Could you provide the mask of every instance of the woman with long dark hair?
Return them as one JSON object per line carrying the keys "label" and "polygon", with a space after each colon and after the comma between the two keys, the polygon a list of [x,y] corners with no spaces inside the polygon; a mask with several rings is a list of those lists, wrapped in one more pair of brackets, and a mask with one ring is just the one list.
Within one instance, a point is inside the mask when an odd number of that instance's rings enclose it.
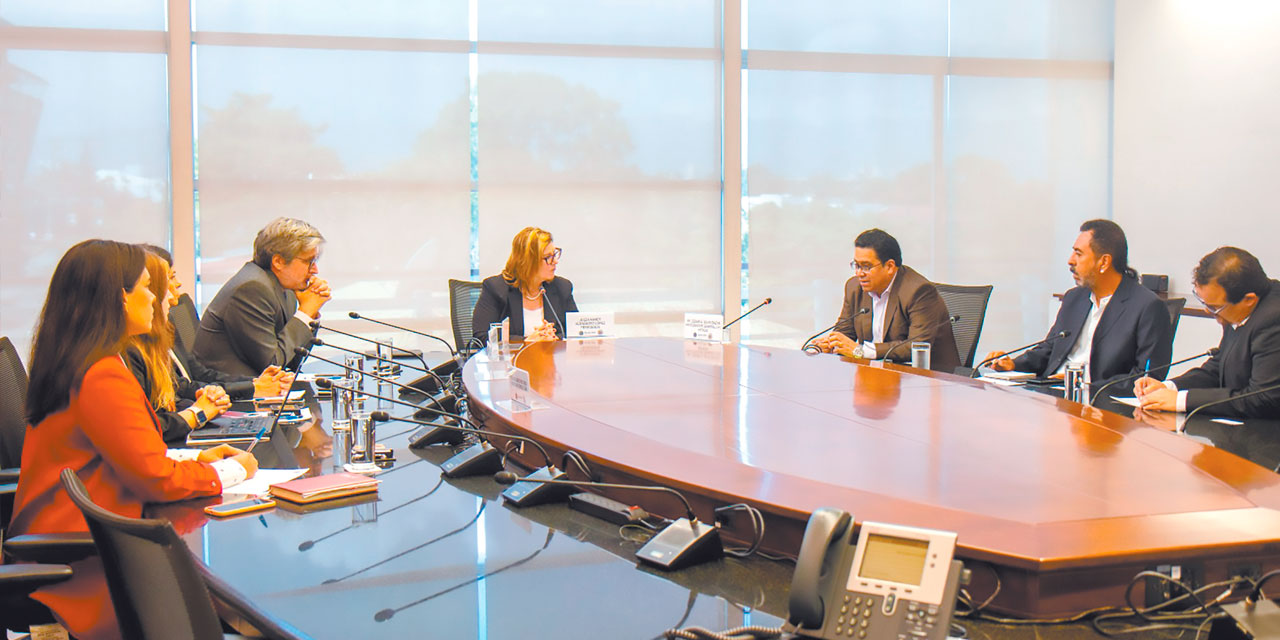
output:
{"label": "woman with long dark hair", "polygon": [[[10,529],[12,535],[87,531],[85,520],[60,486],[59,474],[64,467],[74,469],[98,505],[127,517],[141,517],[144,504],[220,494],[223,487],[253,475],[258,466],[251,455],[226,446],[202,451],[168,449],[163,442],[159,423],[145,393],[120,357],[127,339],[150,331],[155,295],[150,291],[143,250],[133,245],[103,240],[88,240],[69,249],[56,266],[35,332],[26,405],[28,424],[24,443],[20,477]],[[70,632],[82,640],[120,636],[99,562],[93,558],[73,564],[74,576],[70,581],[39,590],[32,597],[48,606]]]}

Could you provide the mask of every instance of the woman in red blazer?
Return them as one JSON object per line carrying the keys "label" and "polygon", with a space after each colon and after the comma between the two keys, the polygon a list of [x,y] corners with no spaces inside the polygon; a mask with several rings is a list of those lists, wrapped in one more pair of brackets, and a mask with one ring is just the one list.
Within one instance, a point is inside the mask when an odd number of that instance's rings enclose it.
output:
{"label": "woman in red blazer", "polygon": [[[199,452],[168,449],[162,439],[160,426],[144,392],[120,357],[126,338],[150,331],[154,294],[150,291],[143,250],[133,245],[103,240],[88,240],[69,249],[55,269],[33,342],[26,408],[28,423],[23,450],[20,478],[10,530],[13,535],[87,531],[87,523],[61,487],[58,475],[65,467],[74,469],[96,504],[124,516],[140,517],[145,504],[220,494],[222,487],[253,475],[257,467],[252,455],[227,447]],[[32,597],[46,605],[72,634],[82,640],[120,636],[99,561],[95,558],[73,564],[74,576],[70,581],[40,590]]]}

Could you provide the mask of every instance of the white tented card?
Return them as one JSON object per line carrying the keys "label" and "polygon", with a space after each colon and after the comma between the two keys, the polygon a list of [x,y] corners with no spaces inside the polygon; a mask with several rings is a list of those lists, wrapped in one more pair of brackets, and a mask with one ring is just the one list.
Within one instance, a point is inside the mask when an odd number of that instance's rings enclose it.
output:
{"label": "white tented card", "polygon": [[715,366],[723,366],[724,356],[724,347],[718,344],[702,341],[686,340],[683,344],[684,357],[686,362]]}
{"label": "white tented card", "polygon": [[69,640],[69,634],[61,624],[53,623],[41,625],[31,625],[29,628],[29,637],[33,640]]}
{"label": "white tented card", "polygon": [[583,312],[568,312],[566,316],[566,338],[572,339],[577,338],[593,338],[614,337],[614,312],[587,313]]}
{"label": "white tented card", "polygon": [[566,355],[571,359],[577,361],[596,361],[606,363],[613,363],[615,356],[615,341],[608,339],[577,339],[566,341]]}
{"label": "white tented card", "polygon": [[511,406],[513,412],[529,411],[533,405],[528,372],[522,369],[517,368],[513,368],[510,373],[509,377]]}
{"label": "white tented card", "polygon": [[723,342],[723,328],[724,320],[722,315],[710,314],[686,313],[684,317],[684,338],[690,340],[696,340],[714,342]]}

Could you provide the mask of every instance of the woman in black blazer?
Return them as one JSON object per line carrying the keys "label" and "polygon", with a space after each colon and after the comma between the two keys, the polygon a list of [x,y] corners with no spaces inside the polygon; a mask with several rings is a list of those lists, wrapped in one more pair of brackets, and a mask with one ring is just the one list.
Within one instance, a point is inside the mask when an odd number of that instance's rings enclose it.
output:
{"label": "woman in black blazer", "polygon": [[[483,343],[487,341],[490,324],[509,319],[509,329],[512,336],[523,336],[526,342],[553,340],[564,336],[566,314],[578,310],[572,294],[572,282],[555,274],[563,250],[555,245],[551,233],[536,227],[526,227],[513,238],[511,253],[502,273],[485,279],[472,318],[473,335]],[[540,319],[535,326],[526,326],[526,319]]]}

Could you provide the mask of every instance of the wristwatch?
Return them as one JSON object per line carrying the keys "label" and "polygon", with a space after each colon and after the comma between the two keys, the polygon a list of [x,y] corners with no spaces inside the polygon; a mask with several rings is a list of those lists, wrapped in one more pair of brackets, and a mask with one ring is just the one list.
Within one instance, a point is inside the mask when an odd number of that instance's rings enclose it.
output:
{"label": "wristwatch", "polygon": [[192,407],[193,414],[196,422],[196,429],[203,427],[208,422],[208,418],[205,412],[201,409],[197,407]]}

